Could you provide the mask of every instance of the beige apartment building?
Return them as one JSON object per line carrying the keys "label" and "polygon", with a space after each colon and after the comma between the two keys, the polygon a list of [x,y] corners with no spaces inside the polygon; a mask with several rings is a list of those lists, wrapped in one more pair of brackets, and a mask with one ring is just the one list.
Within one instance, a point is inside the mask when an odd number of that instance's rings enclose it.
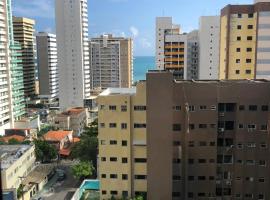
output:
{"label": "beige apartment building", "polygon": [[270,79],[270,4],[270,0],[261,0],[259,1],[254,1],[254,5],[229,5],[221,10],[221,16],[220,50],[220,60],[219,79]]}
{"label": "beige apartment building", "polygon": [[101,183],[101,199],[108,199],[112,196],[119,198],[123,196],[133,197],[140,194],[151,200],[169,200],[194,199],[198,200],[221,199],[226,200],[255,199],[262,200],[270,199],[269,185],[270,181],[269,134],[269,120],[270,82],[262,80],[253,81],[245,80],[210,81],[174,81],[172,73],[168,72],[153,71],[148,73],[146,82],[139,82],[136,88],[131,90],[119,89],[109,89],[105,91],[98,97],[99,109],[99,176]]}
{"label": "beige apartment building", "polygon": [[35,45],[34,34],[35,30],[34,28],[35,22],[34,20],[22,17],[13,17],[13,26],[14,40],[18,42],[21,46],[21,57],[18,58],[21,59],[21,63],[20,63],[23,67],[23,75],[24,91],[25,97],[31,97],[35,95],[35,69],[36,65],[35,56]]}
{"label": "beige apartment building", "polygon": [[35,157],[35,150],[34,146],[28,145],[1,145],[0,152],[1,169],[2,187],[4,189],[10,189],[14,188],[18,189],[18,188],[23,180],[19,177],[25,177],[31,172],[35,165],[36,158]]}

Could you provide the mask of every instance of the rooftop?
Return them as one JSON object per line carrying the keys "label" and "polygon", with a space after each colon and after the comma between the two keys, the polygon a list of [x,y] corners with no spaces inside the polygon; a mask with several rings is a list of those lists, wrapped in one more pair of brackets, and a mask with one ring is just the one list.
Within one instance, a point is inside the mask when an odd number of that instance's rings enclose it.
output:
{"label": "rooftop", "polygon": [[26,152],[31,148],[32,148],[32,145],[1,145],[0,148],[0,154],[1,166],[1,170],[4,170],[8,168],[15,162]]}
{"label": "rooftop", "polygon": [[60,141],[67,137],[68,135],[73,133],[73,131],[65,131],[61,130],[59,131],[50,131],[46,133],[43,137],[46,141]]}
{"label": "rooftop", "polygon": [[23,142],[25,139],[25,137],[18,135],[13,135],[9,136],[5,136],[1,138],[0,137],[0,141],[6,142],[6,144],[9,140],[14,139],[20,142]]}
{"label": "rooftop", "polygon": [[58,115],[60,116],[66,116],[77,115],[81,113],[85,112],[85,108],[79,107],[75,107],[77,108],[72,108],[66,111],[61,113],[61,114]]}
{"label": "rooftop", "polygon": [[106,96],[117,95],[122,94],[122,95],[126,94],[128,95],[132,95],[136,94],[136,88],[109,88],[105,90],[98,96]]}

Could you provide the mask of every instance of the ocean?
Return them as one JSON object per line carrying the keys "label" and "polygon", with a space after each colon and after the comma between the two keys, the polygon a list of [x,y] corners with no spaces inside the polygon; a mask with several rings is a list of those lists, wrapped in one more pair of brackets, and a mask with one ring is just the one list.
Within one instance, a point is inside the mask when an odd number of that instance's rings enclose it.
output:
{"label": "ocean", "polygon": [[155,68],[155,57],[153,56],[137,56],[135,57],[134,58],[134,73],[133,71],[134,78],[134,82],[137,81],[142,80],[146,80],[146,74],[148,70],[154,70]]}

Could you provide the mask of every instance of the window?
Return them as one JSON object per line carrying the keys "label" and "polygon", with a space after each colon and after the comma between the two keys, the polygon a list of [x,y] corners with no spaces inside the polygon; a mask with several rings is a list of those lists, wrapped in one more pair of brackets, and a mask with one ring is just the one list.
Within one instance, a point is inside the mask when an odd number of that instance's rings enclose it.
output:
{"label": "window", "polygon": [[111,193],[110,191],[111,195],[117,195],[119,193],[116,191],[111,191]]}
{"label": "window", "polygon": [[246,160],[246,164],[249,165],[254,165],[255,163],[255,161],[253,160]]}
{"label": "window", "polygon": [[262,105],[261,110],[264,111],[268,111],[269,110],[268,105]]}
{"label": "window", "polygon": [[101,161],[104,162],[106,161],[106,157],[101,157]]}
{"label": "window", "polygon": [[253,25],[248,25],[247,28],[249,29],[253,29]]}
{"label": "window", "polygon": [[194,112],[195,110],[195,106],[194,105],[190,105],[188,110],[191,112]]}
{"label": "window", "polygon": [[215,142],[210,142],[209,145],[211,146],[215,146]]}
{"label": "window", "polygon": [[245,110],[245,106],[244,105],[240,105],[239,107],[239,111],[244,111]]}
{"label": "window", "polygon": [[236,48],[236,52],[241,52],[241,48]]}
{"label": "window", "polygon": [[246,181],[253,182],[254,180],[254,178],[252,177],[246,177]]}
{"label": "window", "polygon": [[237,29],[240,30],[241,30],[242,26],[241,25],[237,25]]}
{"label": "window", "polygon": [[209,163],[215,163],[215,159],[209,159]]}
{"label": "window", "polygon": [[265,198],[264,194],[259,194],[258,196],[258,200],[264,200]]}
{"label": "window", "polygon": [[246,63],[251,63],[252,61],[252,59],[246,59]]}
{"label": "window", "polygon": [[114,105],[110,105],[109,108],[109,110],[114,111],[116,111],[116,106]]}
{"label": "window", "polygon": [[134,159],[135,163],[146,163],[147,161],[147,159],[145,158],[136,158]]}
{"label": "window", "polygon": [[134,110],[137,111],[146,111],[146,106],[138,105],[139,106],[134,106]]}
{"label": "window", "polygon": [[259,166],[266,166],[266,161],[264,160],[259,160]]}
{"label": "window", "polygon": [[138,180],[145,180],[147,176],[145,175],[135,175],[134,178]]}
{"label": "window", "polygon": [[122,158],[122,163],[128,163],[128,158]]}
{"label": "window", "polygon": [[117,145],[117,141],[115,140],[110,140],[110,145]]}
{"label": "window", "polygon": [[122,198],[123,196],[125,200],[128,196],[128,191],[122,191]]}
{"label": "window", "polygon": [[233,159],[232,155],[224,155],[224,163],[227,164],[232,164],[233,163]]}
{"label": "window", "polygon": [[237,14],[238,19],[239,18],[242,18],[242,14],[238,13],[240,14]]}
{"label": "window", "polygon": [[179,141],[174,141],[173,144],[175,146],[181,146],[181,142]]}
{"label": "window", "polygon": [[256,125],[254,124],[248,124],[248,131],[251,131],[256,130]]}
{"label": "window", "polygon": [[181,180],[181,176],[175,175],[174,174],[173,179],[174,181],[178,181]]}
{"label": "window", "polygon": [[188,163],[190,164],[194,164],[194,159],[188,159]]}
{"label": "window", "polygon": [[127,129],[127,123],[121,123],[121,129]]}
{"label": "window", "polygon": [[100,110],[104,110],[105,109],[105,105],[100,105]]}
{"label": "window", "polygon": [[190,130],[194,130],[195,129],[195,125],[193,124],[189,124],[189,128]]}
{"label": "window", "polygon": [[113,179],[117,179],[117,174],[110,174],[110,178]]}
{"label": "window", "polygon": [[194,147],[194,141],[189,141],[189,147]]}
{"label": "window", "polygon": [[248,194],[250,193],[244,195],[246,196],[244,197],[249,198],[253,198],[253,194]]}
{"label": "window", "polygon": [[181,163],[181,159],[177,158],[174,158],[173,161],[174,164],[180,164]]}
{"label": "window", "polygon": [[107,191],[103,190],[102,191],[102,195],[106,195],[107,193]]}
{"label": "window", "polygon": [[181,197],[181,193],[179,192],[173,192],[172,195],[174,197]]}
{"label": "window", "polygon": [[240,63],[240,59],[236,59],[236,63]]}
{"label": "window", "polygon": [[198,176],[198,180],[206,180],[206,177],[204,176]]}
{"label": "window", "polygon": [[207,110],[207,106],[205,105],[201,105],[200,108],[200,110]]}
{"label": "window", "polygon": [[202,164],[205,163],[206,163],[206,159],[198,159],[198,163]]}
{"label": "window", "polygon": [[267,144],[265,143],[261,143],[260,146],[262,149],[266,149],[267,148]]}
{"label": "window", "polygon": [[126,174],[122,174],[122,180],[128,180],[128,175]]}
{"label": "window", "polygon": [[248,52],[252,52],[252,48],[247,48],[246,51]]}
{"label": "window", "polygon": [[110,157],[110,161],[113,162],[117,162],[117,157]]}
{"label": "window", "polygon": [[243,144],[242,143],[238,143],[237,146],[238,149],[243,149]]}
{"label": "window", "polygon": [[241,36],[238,36],[237,39],[237,41],[241,41]]}
{"label": "window", "polygon": [[181,124],[173,124],[173,131],[181,131]]}
{"label": "window", "polygon": [[254,38],[251,36],[247,36],[247,40],[250,41]]}
{"label": "window", "polygon": [[105,123],[100,123],[100,128],[105,128]]}
{"label": "window", "polygon": [[216,124],[210,124],[211,129],[212,128],[216,128]]}
{"label": "window", "polygon": [[207,128],[207,124],[199,124],[199,128],[202,129],[206,129]]}
{"label": "window", "polygon": [[200,141],[199,144],[199,146],[207,146],[207,143],[204,141]]}
{"label": "window", "polygon": [[111,128],[116,128],[117,126],[117,124],[115,123],[110,123],[109,126]]}
{"label": "window", "polygon": [[262,125],[261,126],[261,131],[267,131],[268,129],[268,125],[266,124]]}
{"label": "window", "polygon": [[121,112],[126,112],[127,110],[127,106],[126,105],[122,105],[121,108]]}
{"label": "window", "polygon": [[258,181],[262,183],[263,182],[265,182],[265,178],[263,177],[259,177]]}
{"label": "window", "polygon": [[181,111],[181,106],[175,106],[174,109],[176,111]]}
{"label": "window", "polygon": [[190,181],[194,181],[195,180],[194,176],[188,176],[188,180]]}
{"label": "window", "polygon": [[194,196],[195,195],[191,192],[188,193],[188,198],[193,198]]}
{"label": "window", "polygon": [[248,14],[248,18],[253,18],[254,14],[253,13],[249,13],[251,14]]}
{"label": "window", "polygon": [[123,141],[122,142],[122,146],[127,146],[127,141],[125,140]]}
{"label": "window", "polygon": [[102,145],[106,145],[106,141],[105,140],[101,140],[100,143]]}
{"label": "window", "polygon": [[257,111],[257,105],[250,105],[249,107],[249,111]]}
{"label": "window", "polygon": [[243,129],[244,127],[244,125],[243,124],[239,124],[238,127],[239,129]]}
{"label": "window", "polygon": [[136,123],[134,124],[134,128],[146,128],[146,124],[142,124]]}
{"label": "window", "polygon": [[102,178],[106,178],[106,174],[102,174],[101,177]]}
{"label": "window", "polygon": [[249,148],[256,148],[256,143],[248,143],[247,146]]}
{"label": "window", "polygon": [[240,74],[240,70],[236,70],[235,72],[236,74]]}

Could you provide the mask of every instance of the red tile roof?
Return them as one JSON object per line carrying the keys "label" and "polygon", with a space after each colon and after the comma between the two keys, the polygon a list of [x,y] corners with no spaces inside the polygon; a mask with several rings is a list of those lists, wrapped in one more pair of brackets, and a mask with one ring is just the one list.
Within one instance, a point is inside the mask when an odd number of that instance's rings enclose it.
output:
{"label": "red tile roof", "polygon": [[5,136],[0,139],[2,141],[7,142],[11,139],[15,139],[19,142],[23,142],[25,139],[25,137],[18,135],[13,135],[9,136]]}
{"label": "red tile roof", "polygon": [[73,139],[73,143],[75,143],[80,142],[80,138],[74,137]]}
{"label": "red tile roof", "polygon": [[74,131],[64,131],[60,130],[62,131],[50,131],[43,136],[43,138],[47,141],[60,141],[62,140],[70,134],[74,133],[72,132]]}

